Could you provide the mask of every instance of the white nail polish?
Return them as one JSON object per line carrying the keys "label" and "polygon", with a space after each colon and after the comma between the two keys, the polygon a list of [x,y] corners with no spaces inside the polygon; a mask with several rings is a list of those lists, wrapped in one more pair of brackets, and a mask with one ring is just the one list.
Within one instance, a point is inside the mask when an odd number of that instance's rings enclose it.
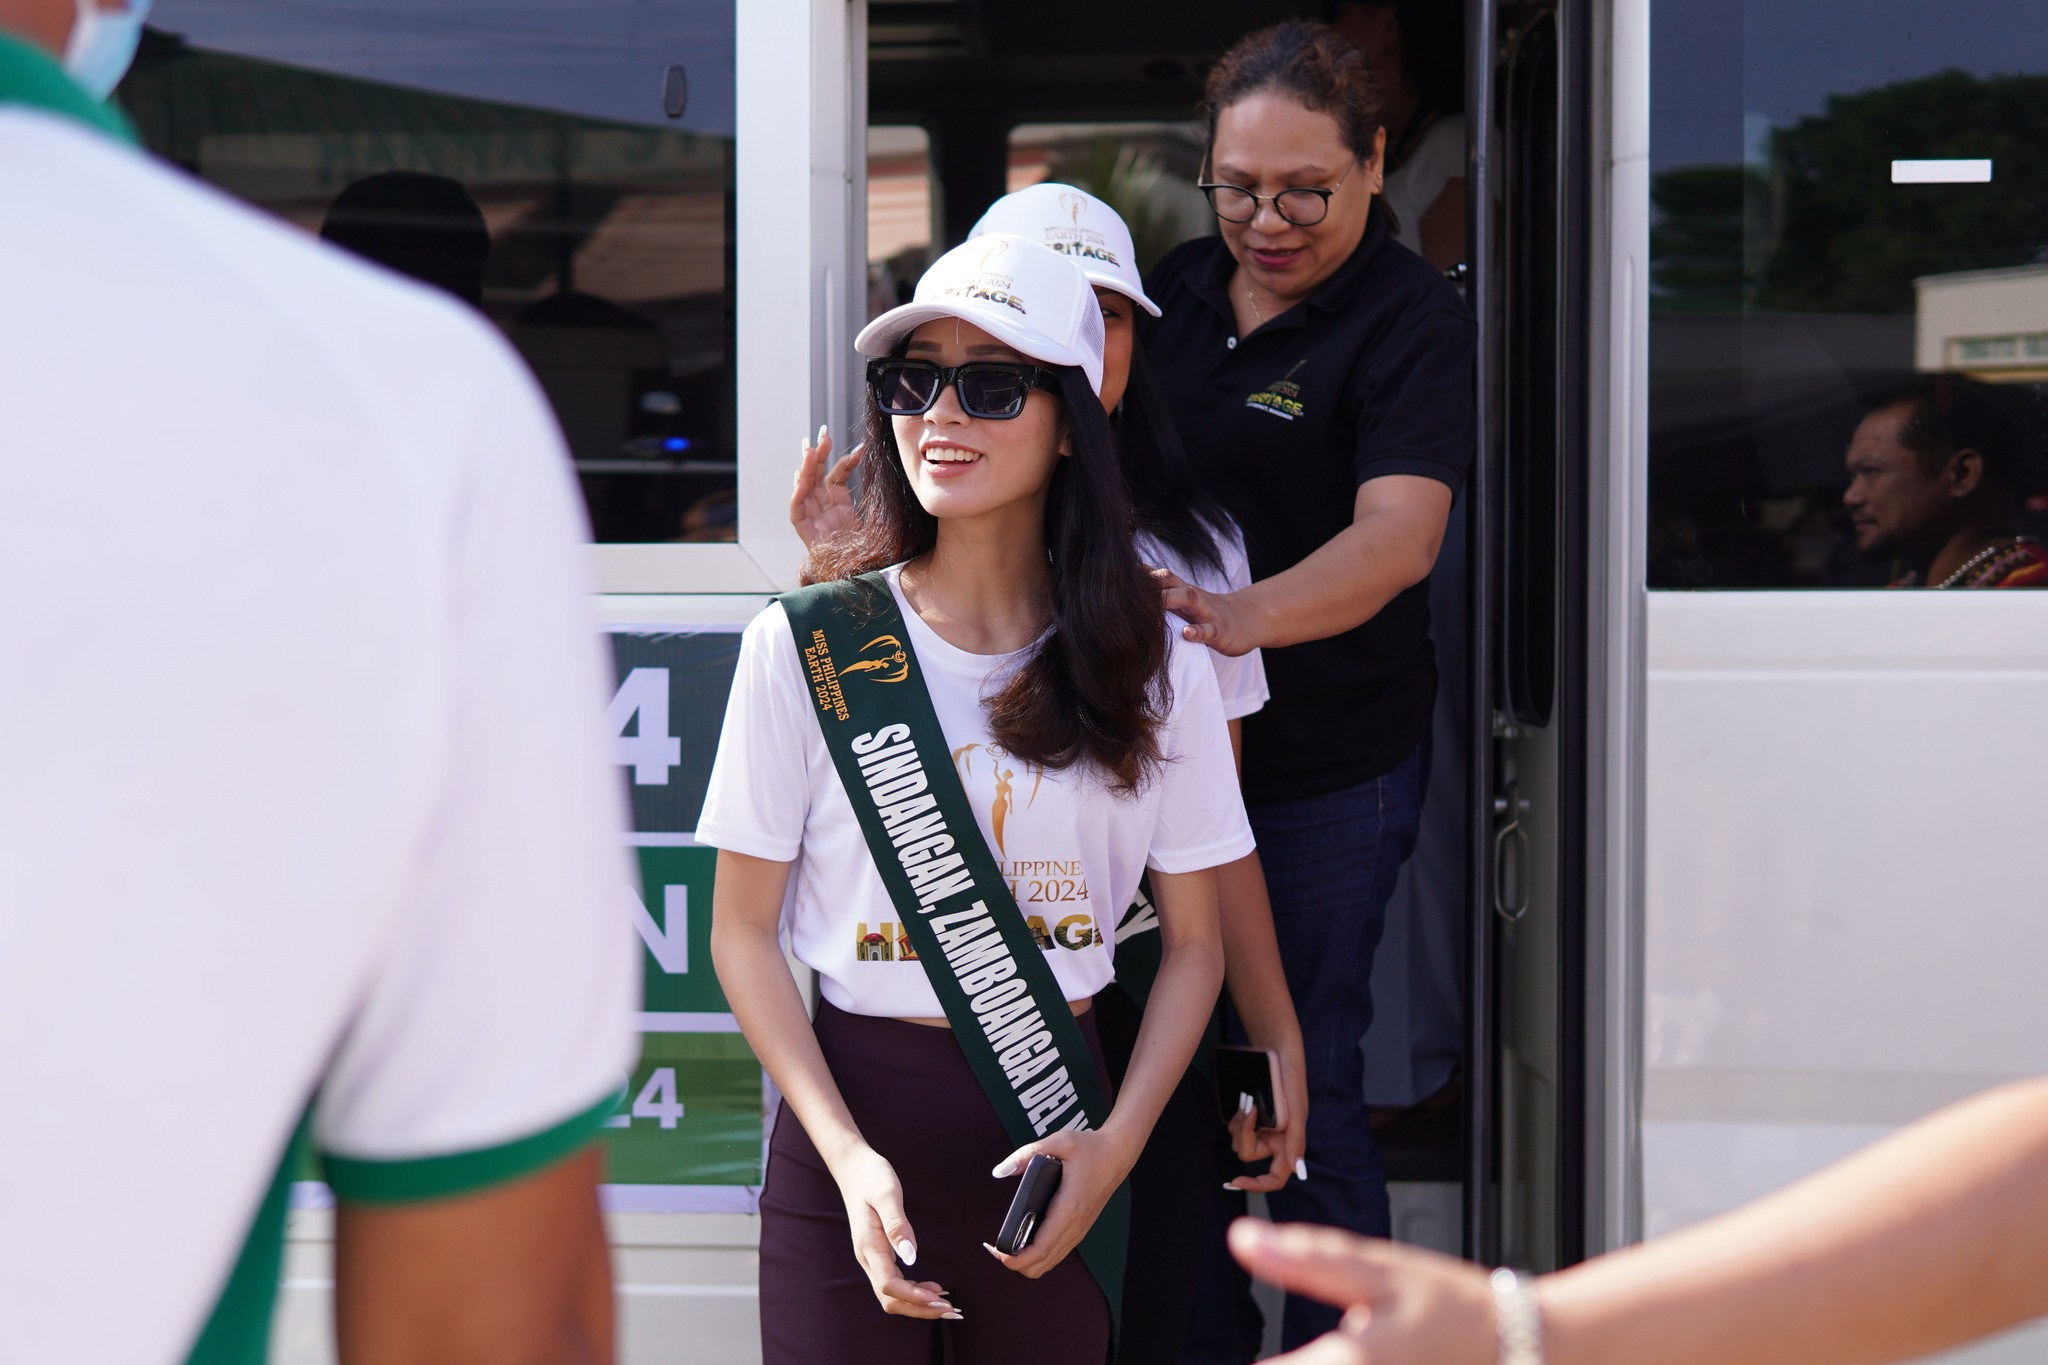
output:
{"label": "white nail polish", "polygon": [[992,1169],[991,1174],[992,1178],[1004,1178],[1016,1174],[1017,1164],[1014,1158],[1008,1158]]}
{"label": "white nail polish", "polygon": [[1248,1114],[1254,1112],[1256,1108],[1256,1102],[1253,1096],[1248,1093],[1240,1092],[1239,1112]]}
{"label": "white nail polish", "polygon": [[895,1248],[900,1261],[906,1266],[915,1264],[916,1259],[916,1247],[907,1237],[896,1242]]}
{"label": "white nail polish", "polygon": [[1305,1159],[1297,1159],[1294,1165],[1294,1174],[1298,1180],[1306,1181],[1309,1177]]}
{"label": "white nail polish", "polygon": [[1232,1192],[1241,1192],[1234,1182],[1224,1182],[1221,1189]]}
{"label": "white nail polish", "polygon": [[943,1320],[959,1321],[964,1320],[962,1314],[957,1311],[951,1311],[942,1315]]}

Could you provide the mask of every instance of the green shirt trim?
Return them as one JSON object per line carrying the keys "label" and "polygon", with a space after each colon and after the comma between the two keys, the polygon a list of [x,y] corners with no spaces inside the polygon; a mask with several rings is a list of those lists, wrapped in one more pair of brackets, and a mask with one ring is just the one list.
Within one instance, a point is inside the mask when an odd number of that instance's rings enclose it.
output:
{"label": "green shirt trim", "polygon": [[403,1203],[451,1197],[502,1184],[541,1169],[578,1150],[596,1136],[604,1121],[616,1111],[620,1096],[613,1092],[589,1108],[550,1128],[506,1144],[438,1156],[395,1160],[374,1160],[322,1154],[327,1180],[337,1199],[361,1203]]}
{"label": "green shirt trim", "polygon": [[0,105],[17,104],[38,108],[76,120],[118,141],[133,146],[140,142],[126,116],[113,105],[96,101],[66,73],[61,64],[40,48],[5,32],[0,32]]}

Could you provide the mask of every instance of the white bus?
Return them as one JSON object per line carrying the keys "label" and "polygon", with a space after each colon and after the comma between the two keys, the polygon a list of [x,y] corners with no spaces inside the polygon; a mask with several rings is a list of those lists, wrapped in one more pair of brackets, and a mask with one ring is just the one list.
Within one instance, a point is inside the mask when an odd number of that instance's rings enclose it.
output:
{"label": "white bus", "polygon": [[[2034,790],[2048,735],[2048,593],[1879,591],[1899,570],[1857,552],[1842,503],[1849,436],[1878,393],[1937,372],[2017,395],[2048,376],[2048,18],[2038,0],[1452,0],[1462,34],[1470,249],[1459,274],[1482,328],[1481,433],[1441,635],[1461,658],[1437,797],[1460,832],[1450,857],[1410,867],[1416,941],[1387,947],[1381,973],[1432,968],[1454,1020],[1448,1083],[1388,1129],[1401,1233],[1484,1260],[1549,1269],[1750,1200],[1966,1092],[2048,1068],[2048,930]],[[1189,187],[1200,142],[1188,123],[1206,63],[1251,27],[1326,12],[1312,0],[528,0],[486,7],[445,0],[161,0],[123,99],[152,149],[229,193],[472,298],[526,357],[557,407],[589,500],[604,618],[618,630],[620,771],[633,788],[644,887],[620,901],[647,941],[647,1052],[616,1125],[608,1196],[628,1361],[756,1360],[752,1250],[767,1088],[735,1033],[703,950],[710,873],[690,838],[738,625],[793,579],[801,552],[785,510],[797,449],[821,422],[848,430],[853,331],[1004,189],[1049,176],[1085,179],[1162,242],[1210,230]],[[298,1191],[276,1358],[330,1359],[325,1195],[312,1169]],[[2014,536],[2048,519],[2040,430],[2004,461]],[[2024,1331],[1957,1359],[2038,1360],[2048,1336]]]}

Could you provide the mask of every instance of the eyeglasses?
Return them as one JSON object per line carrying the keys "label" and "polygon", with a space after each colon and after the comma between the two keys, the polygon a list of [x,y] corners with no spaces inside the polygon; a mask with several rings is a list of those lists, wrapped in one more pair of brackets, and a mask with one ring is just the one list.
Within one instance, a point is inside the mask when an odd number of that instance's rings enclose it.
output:
{"label": "eyeglasses", "polygon": [[929,411],[946,385],[954,384],[963,409],[971,416],[984,419],[1013,419],[1021,413],[1031,388],[1058,391],[1059,378],[1053,371],[1026,363],[976,362],[948,368],[922,360],[886,358],[869,360],[866,377],[881,410],[891,416],[919,416]]}
{"label": "eyeglasses", "polygon": [[1309,227],[1320,223],[1327,215],[1330,197],[1340,188],[1356,165],[1355,160],[1334,186],[1327,188],[1293,187],[1271,196],[1261,196],[1244,187],[1224,182],[1198,182],[1198,188],[1204,192],[1218,218],[1231,223],[1250,223],[1257,215],[1261,204],[1270,202],[1282,220],[1296,226]]}

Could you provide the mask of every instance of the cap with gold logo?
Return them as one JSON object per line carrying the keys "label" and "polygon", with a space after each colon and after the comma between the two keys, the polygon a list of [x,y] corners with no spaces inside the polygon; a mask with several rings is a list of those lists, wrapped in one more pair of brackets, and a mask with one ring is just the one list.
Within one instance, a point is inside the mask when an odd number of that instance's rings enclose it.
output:
{"label": "cap with gold logo", "polygon": [[1157,318],[1161,311],[1144,292],[1129,228],[1109,204],[1079,188],[1056,182],[1043,182],[998,198],[969,232],[969,240],[991,233],[1012,233],[1032,238],[1072,258],[1092,284],[1126,295]]}
{"label": "cap with gold logo", "polygon": [[1100,393],[1105,337],[1101,314],[1090,283],[1074,260],[1028,237],[994,232],[971,240],[943,254],[920,279],[911,302],[883,313],[862,329],[855,341],[856,350],[867,356],[888,356],[918,325],[949,316],[971,323],[1028,358],[1050,365],[1080,367],[1094,390]]}

